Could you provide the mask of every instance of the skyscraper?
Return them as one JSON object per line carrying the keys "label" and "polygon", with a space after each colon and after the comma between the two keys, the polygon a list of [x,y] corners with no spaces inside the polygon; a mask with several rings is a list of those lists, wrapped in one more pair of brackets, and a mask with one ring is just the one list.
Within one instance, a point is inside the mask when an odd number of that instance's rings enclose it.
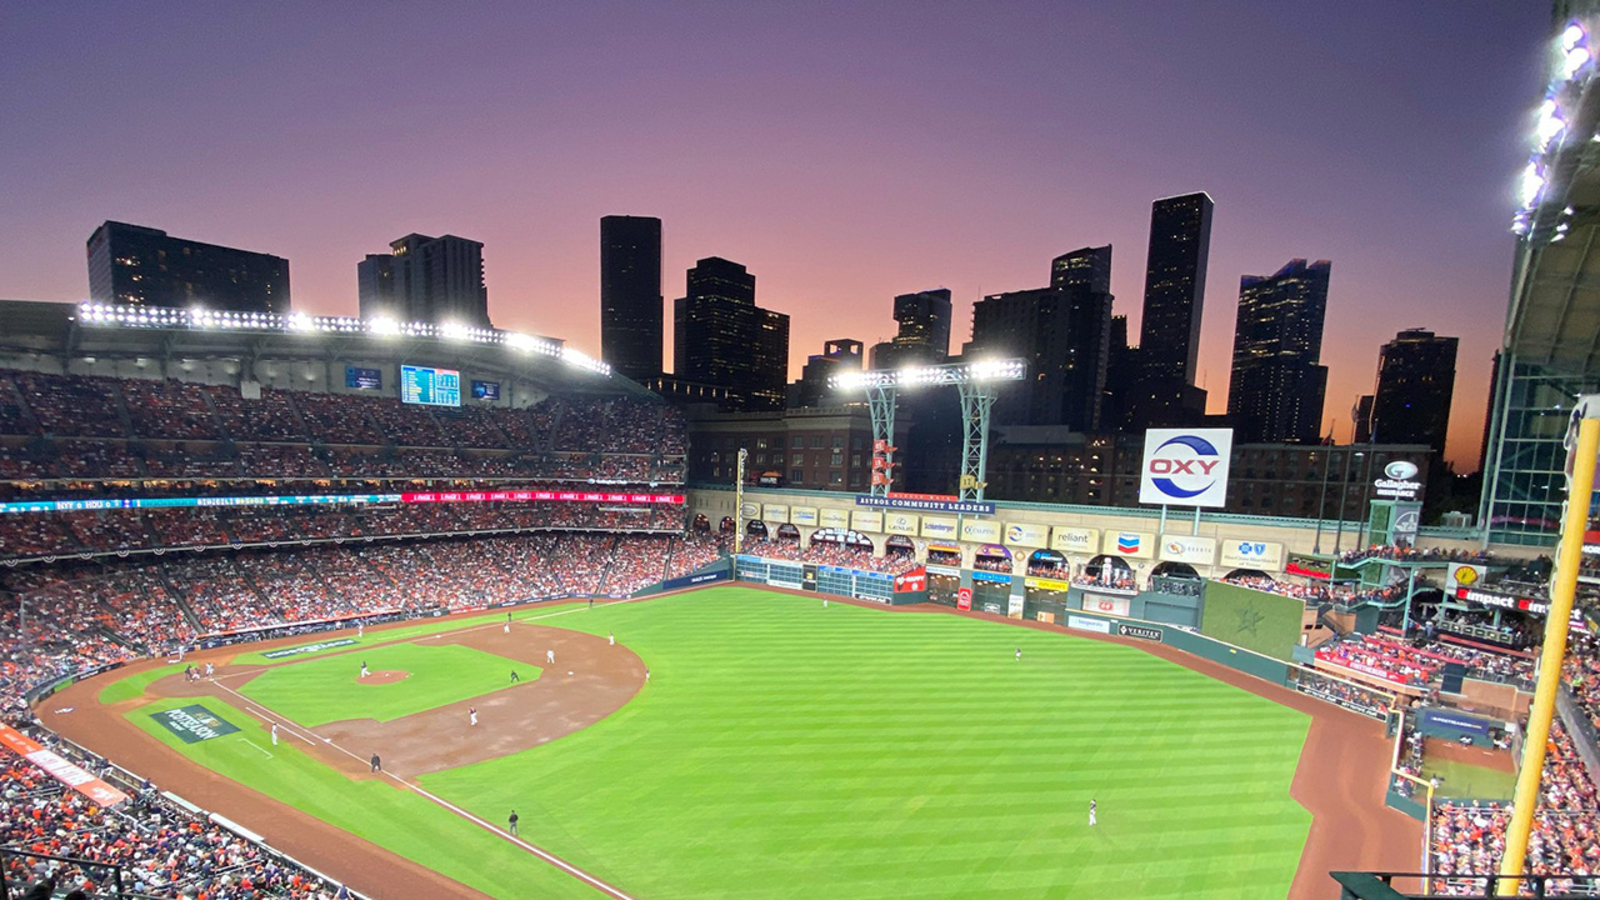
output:
{"label": "skyscraper", "polygon": [[1063,255],[1052,261],[1051,287],[1082,287],[1102,293],[1110,293],[1112,250],[1110,244],[1100,247],[1086,247]]}
{"label": "skyscraper", "polygon": [[[1061,272],[1092,273],[1102,261],[1109,272],[1110,246],[1088,249],[1056,259],[1052,266],[1052,287],[990,295],[974,305],[973,336],[963,352],[968,360],[986,356],[1024,358],[1030,363],[1027,381],[1002,388],[995,407],[995,423],[1010,425],[1058,425],[1085,432],[1099,428],[1110,346],[1112,294],[1094,288],[1109,282],[1090,275],[1075,279],[1058,277]],[[1091,264],[1083,266],[1060,266],[1067,259],[1084,259]]]}
{"label": "skyscraper", "polygon": [[406,321],[445,323],[490,327],[482,255],[483,243],[451,235],[436,238],[413,233],[391,243],[392,252],[386,262],[383,256],[370,255],[357,265],[362,317],[380,314]]}
{"label": "skyscraper", "polygon": [[601,356],[618,373],[637,380],[660,374],[664,331],[661,285],[661,220],[657,217],[603,216],[601,225]]}
{"label": "skyscraper", "polygon": [[1382,347],[1372,410],[1372,438],[1386,443],[1427,444],[1440,454],[1445,450],[1459,338],[1441,337],[1422,329],[1409,329],[1400,332],[1395,339]]}
{"label": "skyscraper", "polygon": [[850,339],[833,339],[825,342],[823,353],[809,356],[799,380],[796,401],[793,405],[801,407],[815,407],[835,404],[835,394],[828,383],[831,376],[848,371],[861,371],[864,362],[862,341]]}
{"label": "skyscraper", "polygon": [[275,256],[171,237],[162,230],[106,220],[91,236],[86,249],[91,299],[95,302],[175,308],[198,306],[221,311],[286,313],[290,310],[289,261]]}
{"label": "skyscraper", "polygon": [[1308,264],[1304,259],[1295,259],[1270,276],[1245,276],[1241,279],[1228,410],[1240,443],[1279,442],[1314,442],[1318,439],[1328,370],[1319,363],[1331,263],[1323,260]]}
{"label": "skyscraper", "polygon": [[782,409],[785,405],[788,358],[789,316],[755,306],[755,278],[741,265],[719,257],[704,258],[688,271],[686,295],[674,302],[674,374],[676,379],[728,389],[731,407],[752,411]]}
{"label": "skyscraper", "polygon": [[951,292],[942,288],[895,296],[893,303],[893,315],[898,324],[897,335],[890,341],[875,344],[871,352],[872,368],[894,368],[903,364],[936,364],[944,362],[949,357],[949,339],[952,317]]}
{"label": "skyscraper", "polygon": [[1149,379],[1172,380],[1193,386],[1199,344],[1212,215],[1215,205],[1207,193],[1201,192],[1157,200],[1153,202],[1141,325],[1140,354]]}

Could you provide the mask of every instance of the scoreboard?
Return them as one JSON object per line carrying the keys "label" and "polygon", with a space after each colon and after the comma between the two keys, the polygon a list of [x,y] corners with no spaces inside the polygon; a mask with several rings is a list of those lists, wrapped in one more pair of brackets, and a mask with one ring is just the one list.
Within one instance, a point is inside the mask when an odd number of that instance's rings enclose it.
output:
{"label": "scoreboard", "polygon": [[400,370],[401,398],[405,403],[427,405],[459,407],[461,403],[461,386],[460,373],[454,370],[402,365]]}

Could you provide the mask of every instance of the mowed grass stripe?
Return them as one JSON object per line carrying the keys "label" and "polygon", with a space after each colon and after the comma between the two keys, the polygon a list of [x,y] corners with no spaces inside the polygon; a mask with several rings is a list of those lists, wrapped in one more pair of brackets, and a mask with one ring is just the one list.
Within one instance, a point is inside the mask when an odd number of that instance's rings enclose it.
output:
{"label": "mowed grass stripe", "polygon": [[[602,634],[611,630],[651,666],[655,679],[631,705],[591,729],[504,760],[426,777],[425,786],[489,819],[502,818],[510,804],[524,813],[524,834],[644,897],[841,897],[1126,896],[1134,883],[1149,897],[1281,897],[1288,889],[1310,821],[1287,793],[1309,720],[1302,715],[1130,648],[951,616],[899,614],[747,589],[728,588],[602,609],[560,623]],[[1102,803],[1102,826],[1089,830],[1085,810],[1091,795]]]}

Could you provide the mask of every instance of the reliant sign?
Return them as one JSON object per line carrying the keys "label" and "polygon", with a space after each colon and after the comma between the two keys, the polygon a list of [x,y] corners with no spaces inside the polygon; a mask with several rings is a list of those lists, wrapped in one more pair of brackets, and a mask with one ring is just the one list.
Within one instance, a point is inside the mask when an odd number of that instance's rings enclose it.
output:
{"label": "reliant sign", "polygon": [[1375,498],[1405,501],[1416,501],[1426,486],[1422,482],[1415,480],[1420,468],[1414,463],[1403,460],[1396,460],[1385,465],[1382,475],[1372,483]]}
{"label": "reliant sign", "polygon": [[1232,443],[1232,429],[1149,429],[1146,433],[1139,500],[1143,504],[1220,508],[1226,506],[1226,492]]}
{"label": "reliant sign", "polygon": [[1057,526],[1052,530],[1051,541],[1051,549],[1070,555],[1086,555],[1098,552],[1099,540],[1098,529]]}

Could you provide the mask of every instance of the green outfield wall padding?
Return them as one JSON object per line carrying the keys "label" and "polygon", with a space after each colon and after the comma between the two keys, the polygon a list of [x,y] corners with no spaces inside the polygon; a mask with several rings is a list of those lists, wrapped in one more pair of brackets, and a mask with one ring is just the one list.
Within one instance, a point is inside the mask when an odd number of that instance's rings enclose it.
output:
{"label": "green outfield wall padding", "polygon": [[1244,649],[1228,646],[1206,637],[1174,628],[1166,628],[1164,642],[1178,649],[1280,685],[1287,682],[1289,666],[1284,662]]}
{"label": "green outfield wall padding", "polygon": [[1225,642],[1283,660],[1289,660],[1302,628],[1303,601],[1296,598],[1278,595],[1217,581],[1209,581],[1206,587],[1200,630],[1204,634]]}

